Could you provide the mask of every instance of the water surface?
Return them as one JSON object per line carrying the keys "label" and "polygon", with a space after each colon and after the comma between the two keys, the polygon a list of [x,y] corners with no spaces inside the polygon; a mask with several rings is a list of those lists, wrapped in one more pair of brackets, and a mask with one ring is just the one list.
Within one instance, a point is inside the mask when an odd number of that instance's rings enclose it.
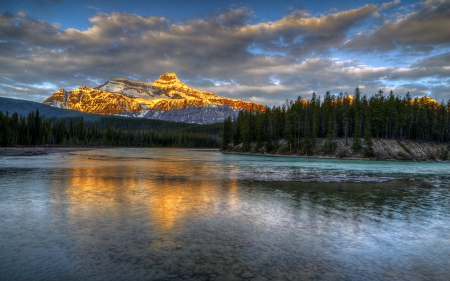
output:
{"label": "water surface", "polygon": [[76,153],[26,157],[0,157],[0,280],[252,280],[447,280],[450,275],[450,190],[449,163],[423,162],[419,163],[249,156],[223,154],[213,151],[170,149],[141,149],[126,148],[85,151]]}

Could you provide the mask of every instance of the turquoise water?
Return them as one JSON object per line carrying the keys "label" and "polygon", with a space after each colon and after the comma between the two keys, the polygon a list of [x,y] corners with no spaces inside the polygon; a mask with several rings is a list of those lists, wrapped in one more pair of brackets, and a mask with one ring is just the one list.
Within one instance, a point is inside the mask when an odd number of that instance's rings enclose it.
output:
{"label": "turquoise water", "polygon": [[25,157],[0,157],[0,280],[305,280],[447,280],[450,275],[450,192],[449,163],[415,162],[395,162],[250,156],[225,154],[216,151],[124,148],[120,149],[102,149],[65,154]]}

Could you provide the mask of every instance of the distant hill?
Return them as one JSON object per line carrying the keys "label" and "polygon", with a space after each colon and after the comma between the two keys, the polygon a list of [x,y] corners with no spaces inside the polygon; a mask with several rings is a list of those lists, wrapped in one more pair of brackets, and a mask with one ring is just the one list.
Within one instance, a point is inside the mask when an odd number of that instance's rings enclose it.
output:
{"label": "distant hill", "polygon": [[21,100],[15,99],[10,98],[0,97],[0,110],[4,113],[9,112],[9,116],[16,111],[19,115],[27,115],[31,111],[36,111],[36,109],[39,109],[40,115],[48,117],[83,117],[87,120],[96,120],[105,115],[90,114],[84,113],[79,111],[59,108],[44,104],[25,100]]}

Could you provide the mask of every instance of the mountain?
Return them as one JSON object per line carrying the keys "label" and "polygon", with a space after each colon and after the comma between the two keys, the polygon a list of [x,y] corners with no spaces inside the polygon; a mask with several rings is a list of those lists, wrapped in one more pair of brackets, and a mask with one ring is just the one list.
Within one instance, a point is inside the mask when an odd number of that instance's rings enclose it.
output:
{"label": "mountain", "polygon": [[117,78],[109,80],[98,88],[90,88],[83,86],[68,92],[62,89],[56,92],[43,103],[62,108],[73,109],[88,113],[145,117],[154,119],[204,124],[222,122],[227,116],[237,116],[238,110],[256,110],[261,111],[265,109],[263,105],[231,98],[220,97],[213,93],[191,88],[179,80],[175,73],[164,73],[151,84],[138,82],[123,78]]}

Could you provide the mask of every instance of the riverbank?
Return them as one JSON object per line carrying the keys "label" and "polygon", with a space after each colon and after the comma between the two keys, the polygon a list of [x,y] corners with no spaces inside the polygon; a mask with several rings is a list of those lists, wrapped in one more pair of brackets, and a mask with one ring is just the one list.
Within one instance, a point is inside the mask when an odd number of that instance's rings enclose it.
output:
{"label": "riverbank", "polygon": [[[24,146],[22,147],[18,146],[16,147],[0,147],[0,157],[11,156],[29,156],[46,155],[56,153],[67,153],[81,151],[87,151],[96,149],[115,148],[125,148],[123,147],[107,146],[103,146],[95,147],[97,146],[87,147],[83,147],[69,146],[65,147],[59,146]],[[213,152],[217,152],[220,150],[217,148],[171,148],[174,149],[182,149],[196,151]]]}
{"label": "riverbank", "polygon": [[56,153],[66,153],[78,151],[86,151],[96,149],[95,147],[45,147],[37,146],[35,147],[0,147],[0,157],[9,156],[27,156],[46,155]]}
{"label": "riverbank", "polygon": [[383,139],[373,139],[373,143],[374,157],[365,157],[363,152],[364,148],[359,151],[352,151],[352,139],[339,138],[335,140],[333,152],[326,152],[324,148],[326,140],[317,138],[313,149],[314,153],[306,155],[305,153],[290,150],[287,141],[283,139],[279,140],[277,148],[270,151],[266,151],[264,145],[258,148],[255,143],[251,143],[249,151],[243,150],[243,145],[229,146],[227,150],[221,151],[224,153],[233,153],[253,155],[292,157],[332,158],[347,159],[360,159],[383,160],[414,161],[449,161],[450,157],[450,143],[423,142],[407,140]]}

